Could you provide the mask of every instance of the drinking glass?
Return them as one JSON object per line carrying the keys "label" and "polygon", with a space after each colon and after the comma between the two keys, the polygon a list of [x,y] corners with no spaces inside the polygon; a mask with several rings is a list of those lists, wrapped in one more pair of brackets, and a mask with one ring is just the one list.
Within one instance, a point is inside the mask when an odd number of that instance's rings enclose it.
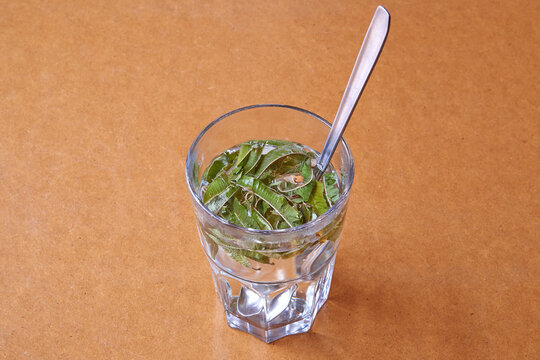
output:
{"label": "drinking glass", "polygon": [[[333,157],[332,165],[338,176],[341,197],[326,213],[307,223],[292,228],[279,230],[260,230],[244,228],[228,222],[212,213],[202,202],[199,186],[201,174],[215,156],[232,147],[248,140],[287,140],[300,143],[319,153],[329,132],[330,124],[319,116],[306,110],[291,106],[274,104],[264,104],[244,107],[230,112],[218,118],[205,127],[192,143],[186,160],[185,173],[194,208],[200,240],[211,269],[216,291],[224,306],[226,319],[229,326],[249,333],[268,343],[285,336],[309,331],[317,313],[328,297],[337,250],[339,244],[348,198],[354,175],[354,166],[350,150],[344,139],[340,143]],[[242,254],[242,265],[238,260],[237,254]],[[261,262],[261,258],[271,260]]]}

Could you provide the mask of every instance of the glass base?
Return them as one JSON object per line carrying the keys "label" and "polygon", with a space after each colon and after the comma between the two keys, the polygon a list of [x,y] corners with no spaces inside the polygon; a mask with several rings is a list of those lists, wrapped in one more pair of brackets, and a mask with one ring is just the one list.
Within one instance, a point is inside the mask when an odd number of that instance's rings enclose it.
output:
{"label": "glass base", "polygon": [[260,283],[248,281],[231,275],[218,268],[215,264],[211,264],[216,289],[224,305],[227,322],[230,327],[244,331],[268,343],[272,342],[284,336],[307,332],[311,327],[317,313],[328,297],[335,260],[335,253],[325,265],[306,276],[292,281],[271,283]]}
{"label": "glass base", "polygon": [[265,329],[252,324],[230,313],[226,312],[227,324],[232,328],[240,330],[250,334],[267,343],[270,343],[285,336],[304,333],[310,330],[312,323],[312,319],[304,319],[273,329]]}

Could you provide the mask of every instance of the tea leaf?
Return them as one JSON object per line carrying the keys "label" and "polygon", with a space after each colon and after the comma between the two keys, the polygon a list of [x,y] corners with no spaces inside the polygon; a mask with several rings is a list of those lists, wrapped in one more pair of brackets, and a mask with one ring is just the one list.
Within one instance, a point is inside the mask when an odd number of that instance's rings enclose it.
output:
{"label": "tea leaf", "polygon": [[[302,182],[296,186],[291,188],[283,189],[284,188],[278,186],[279,190],[286,192],[292,192],[306,186],[310,184],[313,179],[313,170],[310,165],[309,161],[305,161],[302,166]],[[303,201],[307,201],[307,198],[306,200]],[[303,195],[302,198],[304,198]]]}
{"label": "tea leaf", "polygon": [[233,198],[233,213],[238,222],[238,225],[248,228],[253,228],[257,229],[259,227],[258,226],[257,222],[253,220],[248,212],[248,210],[239,202],[237,198]]}
{"label": "tea leaf", "polygon": [[266,214],[268,210],[270,207],[267,202],[263,201],[262,202],[262,214]]}
{"label": "tea leaf", "polygon": [[272,150],[265,155],[263,157],[260,164],[255,173],[254,176],[256,178],[260,177],[265,170],[271,165],[278,160],[286,156],[294,154],[305,154],[305,150],[301,147],[297,145],[291,144],[287,144],[289,145],[284,145],[276,148]]}
{"label": "tea leaf", "polygon": [[295,198],[290,198],[288,199],[294,203],[299,204],[303,204],[304,202],[304,200],[300,197],[293,197]]}
{"label": "tea leaf", "polygon": [[191,176],[192,180],[195,185],[199,186],[199,181],[198,177],[200,168],[200,163],[199,161],[195,161],[192,169]]}
{"label": "tea leaf", "polygon": [[229,185],[224,191],[217,195],[212,198],[205,204],[210,211],[216,214],[239,189],[235,186],[233,185]]}
{"label": "tea leaf", "polygon": [[239,152],[237,151],[228,150],[224,152],[224,156],[225,154],[227,157],[229,167],[230,166],[235,163],[236,159],[238,156]]}
{"label": "tea leaf", "polygon": [[229,255],[233,259],[242,265],[246,267],[251,268],[258,270],[258,269],[253,268],[251,263],[243,254],[243,250],[232,246],[231,246],[219,238],[224,236],[216,229],[209,229],[214,232],[214,234],[208,233],[210,232],[205,232],[208,238],[209,238],[217,245],[221,246]]}
{"label": "tea leaf", "polygon": [[324,195],[324,186],[320,181],[316,181],[315,184],[315,189],[309,201],[309,202],[313,207],[313,208],[318,217],[319,216],[323,214],[328,210],[328,206]]}
{"label": "tea leaf", "polygon": [[310,221],[312,218],[312,208],[304,203],[303,202],[300,206],[300,209],[302,213],[304,221],[303,221],[304,223]]}
{"label": "tea leaf", "polygon": [[238,153],[234,167],[232,169],[231,173],[234,174],[239,174],[242,170],[245,162],[249,155],[251,151],[251,146],[249,143],[246,143],[242,144]]}
{"label": "tea leaf", "polygon": [[274,191],[255,178],[247,176],[244,176],[238,180],[238,184],[253,191],[257,196],[268,203],[287,223],[291,227],[292,227],[298,224],[300,220],[300,214],[289,204],[284,196]]}
{"label": "tea leaf", "polygon": [[260,263],[267,264],[271,264],[270,259],[269,257],[259,252],[246,250],[241,250],[240,253],[244,256]]}
{"label": "tea leaf", "polygon": [[245,172],[247,174],[251,172],[255,168],[262,156],[262,151],[265,143],[263,143],[252,149],[252,150],[249,154],[248,158],[244,166]]}
{"label": "tea leaf", "polygon": [[290,227],[289,224],[285,223],[287,222],[282,222],[278,225],[278,229],[286,229]]}
{"label": "tea leaf", "polygon": [[215,196],[224,191],[227,187],[228,183],[222,176],[218,176],[216,179],[209,184],[204,194],[203,201],[205,204],[211,199]]}
{"label": "tea leaf", "polygon": [[290,145],[291,143],[290,141],[284,140],[266,140],[266,143],[269,145],[277,146]]}
{"label": "tea leaf", "polygon": [[309,244],[307,244],[301,247],[302,248],[290,250],[279,254],[281,259],[287,259],[301,253],[307,248]]}
{"label": "tea leaf", "polygon": [[325,173],[323,177],[324,187],[326,198],[328,202],[328,203],[331,207],[339,198],[339,189],[337,186],[337,178],[335,173]]}
{"label": "tea leaf", "polygon": [[226,252],[228,252],[231,258],[232,258],[240,264],[246,267],[251,268],[256,270],[258,269],[253,268],[251,262],[239,251],[241,250],[230,250]]}
{"label": "tea leaf", "polygon": [[256,220],[260,227],[258,228],[262,229],[267,230],[272,230],[272,226],[268,220],[254,208],[252,210],[253,218]]}
{"label": "tea leaf", "polygon": [[305,202],[309,201],[311,194],[315,185],[315,182],[313,181],[302,187],[301,187],[294,191],[296,194],[300,195],[303,201]]}
{"label": "tea leaf", "polygon": [[[339,185],[337,175],[333,172],[326,173],[321,181],[315,181],[312,166],[317,155],[300,144],[278,140],[250,140],[224,152],[213,160],[204,173],[200,185],[203,201],[210,211],[230,222],[246,228],[269,230],[287,229],[313,220],[327,211],[339,198]],[[208,242],[210,256],[215,257],[219,248],[223,249],[233,260],[250,269],[259,270],[253,263],[271,264],[271,258],[282,259],[295,256],[305,251],[313,242],[306,238],[297,239],[293,249],[283,252],[267,252],[271,248],[278,249],[270,243],[256,243],[249,250],[237,244],[237,239],[230,237],[216,228],[204,228],[203,233]],[[318,238],[318,242],[335,241],[341,232],[342,216],[323,229],[324,234]]]}
{"label": "tea leaf", "polygon": [[229,164],[228,156],[226,154],[222,154],[212,161],[212,162],[202,175],[202,179],[200,180],[204,180],[209,183],[219,174],[224,167]]}

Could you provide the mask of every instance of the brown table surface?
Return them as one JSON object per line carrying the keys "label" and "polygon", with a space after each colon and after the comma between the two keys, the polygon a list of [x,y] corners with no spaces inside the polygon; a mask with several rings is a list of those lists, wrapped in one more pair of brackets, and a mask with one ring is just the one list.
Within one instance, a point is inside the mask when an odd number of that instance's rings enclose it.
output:
{"label": "brown table surface", "polygon": [[3,0],[0,9],[0,359],[158,359],[355,358],[540,359],[540,281],[539,216],[540,134],[539,87],[540,1],[386,1],[393,19],[387,44],[345,134],[356,160],[356,177],[329,298],[309,333],[285,338],[268,345],[246,334],[227,327],[197,235],[183,169],[188,146],[205,124],[231,109],[254,103],[283,103],[304,107],[332,120],[377,2],[369,1],[72,1],[55,2]]}

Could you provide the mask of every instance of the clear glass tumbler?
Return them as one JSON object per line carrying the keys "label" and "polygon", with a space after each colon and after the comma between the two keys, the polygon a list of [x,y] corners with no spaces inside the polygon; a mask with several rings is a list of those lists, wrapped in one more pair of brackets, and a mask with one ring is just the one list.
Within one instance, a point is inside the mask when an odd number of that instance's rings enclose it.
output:
{"label": "clear glass tumbler", "polygon": [[[268,104],[244,107],[225,114],[212,122],[197,136],[189,150],[185,168],[187,181],[194,207],[200,239],[205,253],[209,261],[216,290],[224,305],[227,322],[229,326],[249,333],[268,343],[288,335],[308,332],[318,311],[327,299],[349,194],[354,175],[354,168],[351,152],[343,139],[334,154],[332,164],[338,174],[340,186],[340,199],[326,213],[307,223],[293,228],[280,230],[259,230],[243,228],[216,216],[205,207],[199,197],[199,182],[202,172],[213,158],[223,151],[247,140],[273,139],[295,141],[320,152],[329,131],[330,124],[318,115],[302,109],[285,105]],[[235,255],[240,253],[244,261],[241,265]],[[260,258],[271,259],[261,264]]]}

